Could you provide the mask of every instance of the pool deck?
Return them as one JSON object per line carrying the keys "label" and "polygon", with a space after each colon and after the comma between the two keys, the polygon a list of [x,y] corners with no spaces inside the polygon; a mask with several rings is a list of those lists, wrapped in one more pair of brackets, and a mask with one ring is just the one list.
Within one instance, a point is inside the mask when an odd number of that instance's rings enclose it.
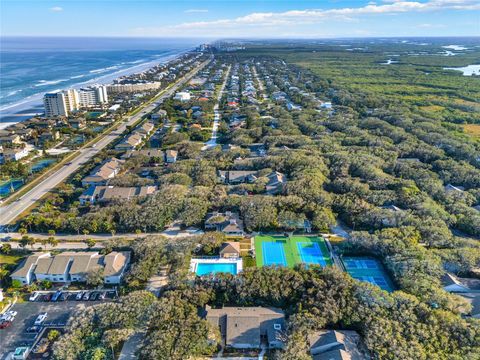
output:
{"label": "pool deck", "polygon": [[190,262],[190,272],[195,273],[197,272],[197,267],[199,263],[208,264],[236,264],[237,274],[241,272],[243,269],[243,261],[241,257],[237,258],[231,258],[211,257],[200,257],[196,258],[192,258]]}

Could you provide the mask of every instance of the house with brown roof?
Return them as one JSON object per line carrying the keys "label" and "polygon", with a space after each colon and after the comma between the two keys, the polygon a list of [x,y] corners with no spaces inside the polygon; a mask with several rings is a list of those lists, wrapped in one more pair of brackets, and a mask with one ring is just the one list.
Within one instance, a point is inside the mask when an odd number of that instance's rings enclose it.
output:
{"label": "house with brown roof", "polygon": [[282,309],[261,307],[224,307],[220,309],[214,309],[207,305],[205,311],[205,318],[214,326],[219,327],[220,331],[225,347],[240,349],[260,349],[264,343],[268,348],[273,349],[283,348],[286,337],[285,334],[285,315]]}
{"label": "house with brown roof", "polygon": [[92,171],[89,175],[82,179],[82,186],[86,187],[91,186],[106,185],[108,181],[116,176],[120,171],[123,161],[115,158],[110,158],[104,162],[99,166]]}
{"label": "house with brown roof", "polygon": [[148,186],[126,187],[102,186],[92,186],[84,192],[79,198],[79,201],[82,205],[98,203],[104,203],[113,201],[118,200],[123,200],[127,201],[133,199],[147,196],[152,195],[156,192],[157,188],[156,186]]}
{"label": "house with brown roof", "polygon": [[223,243],[220,249],[219,254],[221,258],[236,258],[240,257],[241,250],[240,247],[240,243],[238,242],[226,242],[224,243]]}
{"label": "house with brown roof", "polygon": [[165,161],[168,163],[175,163],[177,160],[178,152],[175,150],[166,150],[165,153]]}
{"label": "house with brown roof", "polygon": [[144,136],[136,132],[130,135],[121,142],[115,146],[115,150],[122,151],[133,150],[135,149],[142,143]]}

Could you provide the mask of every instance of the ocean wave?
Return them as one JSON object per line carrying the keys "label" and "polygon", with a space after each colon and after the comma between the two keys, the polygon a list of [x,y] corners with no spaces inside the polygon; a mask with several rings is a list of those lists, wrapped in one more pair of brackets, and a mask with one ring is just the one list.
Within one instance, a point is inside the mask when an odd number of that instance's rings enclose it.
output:
{"label": "ocean wave", "polygon": [[97,73],[101,73],[116,69],[117,69],[121,66],[117,65],[113,65],[115,66],[106,67],[106,68],[97,69],[89,71],[89,73],[93,73],[93,74]]}
{"label": "ocean wave", "polygon": [[76,75],[78,76],[73,76],[69,78],[71,79],[76,79],[84,77],[86,75]]}
{"label": "ocean wave", "polygon": [[33,86],[38,87],[52,85],[58,84],[70,80],[68,79],[56,79],[58,80],[53,80],[49,81],[45,80],[41,80],[36,84]]}

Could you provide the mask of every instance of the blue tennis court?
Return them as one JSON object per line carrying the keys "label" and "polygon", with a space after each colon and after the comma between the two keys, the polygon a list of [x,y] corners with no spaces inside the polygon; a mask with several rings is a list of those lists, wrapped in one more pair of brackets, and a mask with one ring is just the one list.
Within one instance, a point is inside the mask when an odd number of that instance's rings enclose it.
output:
{"label": "blue tennis court", "polygon": [[394,290],[394,286],[391,280],[386,272],[381,265],[376,259],[370,258],[366,258],[345,257],[343,260],[344,265],[348,273],[355,279],[366,282],[376,285],[382,289],[390,292]]}
{"label": "blue tennis court", "polygon": [[316,264],[320,265],[324,267],[326,266],[326,262],[324,256],[318,243],[314,242],[297,242],[297,249],[301,258],[302,262],[306,264]]}
{"label": "blue tennis court", "polygon": [[283,266],[287,266],[286,256],[284,250],[284,243],[280,242],[262,242],[263,263],[265,266],[276,265]]}

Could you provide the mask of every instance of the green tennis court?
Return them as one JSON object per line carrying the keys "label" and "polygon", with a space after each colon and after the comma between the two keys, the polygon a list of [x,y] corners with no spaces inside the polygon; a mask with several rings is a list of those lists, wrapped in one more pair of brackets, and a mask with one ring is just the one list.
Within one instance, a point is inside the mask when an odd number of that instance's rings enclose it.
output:
{"label": "green tennis court", "polygon": [[323,238],[315,236],[295,236],[291,237],[281,236],[272,236],[262,235],[260,236],[255,236],[256,263],[258,267],[265,266],[281,266],[292,267],[297,264],[303,263],[307,264],[313,264],[323,266],[331,265],[332,263],[327,247]]}

